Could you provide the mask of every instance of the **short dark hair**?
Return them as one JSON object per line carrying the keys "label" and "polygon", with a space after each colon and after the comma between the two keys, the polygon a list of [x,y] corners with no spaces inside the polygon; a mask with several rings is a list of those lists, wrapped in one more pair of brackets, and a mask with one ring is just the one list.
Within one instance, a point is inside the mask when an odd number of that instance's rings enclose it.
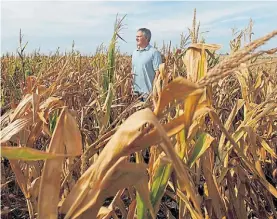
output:
{"label": "short dark hair", "polygon": [[151,31],[149,29],[145,28],[139,28],[138,31],[141,31],[145,37],[148,41],[149,43],[151,39]]}

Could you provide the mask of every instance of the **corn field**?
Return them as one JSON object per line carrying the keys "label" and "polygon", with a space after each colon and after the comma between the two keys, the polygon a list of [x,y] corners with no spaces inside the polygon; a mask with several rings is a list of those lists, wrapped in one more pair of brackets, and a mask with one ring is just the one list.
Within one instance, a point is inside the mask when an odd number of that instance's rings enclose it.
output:
{"label": "corn field", "polygon": [[277,66],[276,47],[269,50],[259,50],[260,47],[277,35],[277,29],[256,40],[252,40],[252,21],[245,30],[234,33],[230,42],[230,54],[225,56],[218,55],[220,45],[207,43],[199,40],[199,27],[196,23],[196,12],[188,35],[182,35],[179,46],[164,45],[160,50],[163,55],[163,63],[159,66],[160,74],[153,87],[153,91],[146,102],[141,102],[132,93],[131,57],[120,53],[117,48],[124,17],[116,20],[109,47],[99,46],[93,56],[84,56],[74,49],[74,44],[70,53],[64,54],[58,50],[48,56],[41,55],[37,50],[27,56],[24,51],[27,46],[20,32],[20,46],[16,55],[2,55],[1,63],[1,218],[22,218],[55,219],[59,218],[98,219],[119,218],[132,219],[165,218],[212,219],[277,218]]}

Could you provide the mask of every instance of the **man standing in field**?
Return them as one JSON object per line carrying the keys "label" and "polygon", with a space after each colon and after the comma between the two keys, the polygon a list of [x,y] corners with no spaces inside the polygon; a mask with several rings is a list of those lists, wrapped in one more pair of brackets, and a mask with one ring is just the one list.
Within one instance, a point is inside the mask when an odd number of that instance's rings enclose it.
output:
{"label": "man standing in field", "polygon": [[161,55],[159,51],[150,45],[151,35],[151,30],[144,28],[140,28],[137,32],[136,37],[137,45],[137,49],[133,52],[132,57],[132,72],[134,75],[134,80],[133,89],[134,93],[138,95],[143,97],[142,100],[145,101],[147,96],[152,92],[153,86],[154,81],[158,78],[159,72],[159,66],[162,62]]}

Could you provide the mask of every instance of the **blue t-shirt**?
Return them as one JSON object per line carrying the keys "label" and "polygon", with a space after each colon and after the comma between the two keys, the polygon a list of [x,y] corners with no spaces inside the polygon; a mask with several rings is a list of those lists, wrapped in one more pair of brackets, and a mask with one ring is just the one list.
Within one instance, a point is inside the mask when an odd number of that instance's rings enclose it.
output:
{"label": "blue t-shirt", "polygon": [[162,62],[161,55],[159,51],[150,45],[149,45],[145,48],[140,50],[138,49],[133,52],[132,57],[132,70],[134,74],[134,83],[133,87],[135,92],[143,93],[148,94],[153,91],[152,90],[152,85],[155,75],[155,71],[159,70],[159,66]]}

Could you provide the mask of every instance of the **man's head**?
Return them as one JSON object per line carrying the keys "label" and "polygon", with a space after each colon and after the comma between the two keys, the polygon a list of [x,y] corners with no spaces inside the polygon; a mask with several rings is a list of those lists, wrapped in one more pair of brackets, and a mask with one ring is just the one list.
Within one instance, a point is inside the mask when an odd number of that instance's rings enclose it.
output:
{"label": "man's head", "polygon": [[151,31],[149,29],[145,28],[142,28],[138,29],[136,37],[137,45],[137,46],[141,48],[145,48],[149,43],[151,39]]}

